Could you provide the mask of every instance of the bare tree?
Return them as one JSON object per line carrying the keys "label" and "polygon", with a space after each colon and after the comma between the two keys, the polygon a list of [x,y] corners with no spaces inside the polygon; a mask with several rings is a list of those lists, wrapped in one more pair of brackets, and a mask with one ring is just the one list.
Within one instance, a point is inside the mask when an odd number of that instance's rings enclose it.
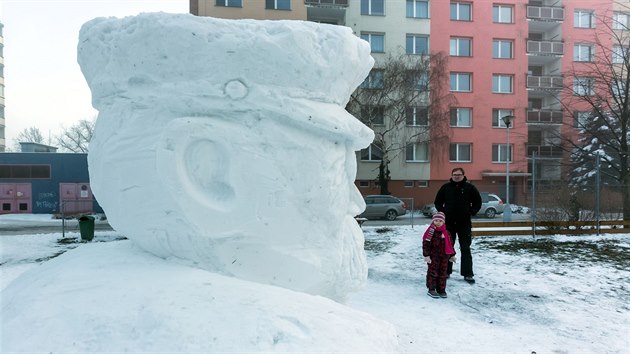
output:
{"label": "bare tree", "polygon": [[366,79],[352,95],[346,109],[375,131],[375,140],[370,147],[361,151],[362,159],[380,160],[377,176],[382,194],[389,194],[388,183],[390,179],[389,164],[397,156],[421,145],[428,148],[428,143],[446,134],[448,127],[448,105],[444,105],[445,98],[454,96],[449,94],[443,95],[443,87],[446,75],[446,56],[440,53],[427,55],[390,54],[386,59],[378,63]]}
{"label": "bare tree", "polygon": [[560,99],[563,109],[574,118],[572,122],[565,122],[568,126],[563,129],[560,137],[561,147],[570,153],[573,165],[570,173],[574,186],[582,186],[592,183],[596,175],[596,163],[598,159],[602,165],[600,169],[603,182],[620,190],[624,220],[630,220],[630,50],[630,36],[625,23],[618,23],[614,16],[607,15],[600,18],[590,47],[582,46],[589,49],[575,54],[573,67],[565,73],[565,93]]}
{"label": "bare tree", "polygon": [[25,129],[21,132],[18,134],[17,139],[18,143],[21,142],[28,142],[44,144],[44,139],[39,128],[35,127],[31,127]]}
{"label": "bare tree", "polygon": [[20,142],[24,142],[44,144],[44,139],[39,128],[35,127],[30,127],[23,130],[18,134],[16,139],[14,139],[13,143],[14,147],[9,150],[17,151],[21,151]]}
{"label": "bare tree", "polygon": [[62,150],[78,153],[87,153],[89,144],[92,138],[94,130],[95,120],[84,120],[79,121],[75,124],[64,130],[56,139],[57,143]]}

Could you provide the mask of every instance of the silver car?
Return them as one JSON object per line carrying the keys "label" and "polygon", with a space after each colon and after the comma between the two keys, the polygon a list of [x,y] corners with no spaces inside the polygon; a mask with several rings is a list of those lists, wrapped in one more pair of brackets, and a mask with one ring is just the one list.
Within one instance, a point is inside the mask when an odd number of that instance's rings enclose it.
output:
{"label": "silver car", "polygon": [[[505,206],[501,198],[495,194],[486,192],[480,192],[482,199],[482,204],[481,208],[477,214],[477,216],[484,216],[490,219],[494,218],[498,214],[502,214]],[[437,211],[434,204],[426,204],[422,209],[423,216],[432,217]]]}
{"label": "silver car", "polygon": [[387,195],[372,195],[364,197],[366,205],[366,210],[358,217],[367,218],[384,218],[391,221],[396,219],[398,216],[406,214],[406,206],[404,202],[395,197]]}
{"label": "silver car", "polygon": [[477,214],[479,216],[484,216],[490,219],[494,218],[498,214],[502,214],[505,206],[501,198],[495,194],[486,192],[480,192],[482,199],[482,204],[481,208]]}

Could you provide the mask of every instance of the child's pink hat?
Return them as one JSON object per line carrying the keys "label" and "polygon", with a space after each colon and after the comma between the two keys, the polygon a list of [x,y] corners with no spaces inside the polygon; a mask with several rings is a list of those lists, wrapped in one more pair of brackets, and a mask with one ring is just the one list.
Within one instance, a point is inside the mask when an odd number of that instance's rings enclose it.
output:
{"label": "child's pink hat", "polygon": [[433,215],[432,220],[440,220],[445,221],[445,214],[442,212],[438,212]]}

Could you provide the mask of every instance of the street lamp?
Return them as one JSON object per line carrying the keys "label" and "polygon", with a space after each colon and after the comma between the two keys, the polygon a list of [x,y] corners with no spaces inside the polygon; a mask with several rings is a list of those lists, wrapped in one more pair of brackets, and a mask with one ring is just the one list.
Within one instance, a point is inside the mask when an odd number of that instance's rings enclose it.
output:
{"label": "street lamp", "polygon": [[506,200],[504,208],[503,217],[503,221],[507,222],[511,221],[512,213],[510,203],[509,176],[510,168],[511,152],[509,134],[510,129],[513,119],[516,117],[512,115],[508,115],[501,118],[505,124],[506,128],[507,141],[506,152],[507,156],[506,157]]}

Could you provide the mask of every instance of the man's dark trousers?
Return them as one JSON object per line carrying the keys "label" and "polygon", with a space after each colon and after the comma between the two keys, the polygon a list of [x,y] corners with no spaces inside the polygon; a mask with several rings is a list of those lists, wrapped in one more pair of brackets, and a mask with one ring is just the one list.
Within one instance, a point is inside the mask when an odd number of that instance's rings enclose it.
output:
{"label": "man's dark trousers", "polygon": [[[474,276],[473,269],[473,264],[471,252],[472,235],[471,231],[472,225],[470,221],[468,222],[459,222],[451,224],[447,223],[446,227],[451,236],[452,244],[455,245],[456,238],[459,238],[461,270],[461,276]],[[452,272],[453,263],[448,261],[448,274],[450,275]]]}

